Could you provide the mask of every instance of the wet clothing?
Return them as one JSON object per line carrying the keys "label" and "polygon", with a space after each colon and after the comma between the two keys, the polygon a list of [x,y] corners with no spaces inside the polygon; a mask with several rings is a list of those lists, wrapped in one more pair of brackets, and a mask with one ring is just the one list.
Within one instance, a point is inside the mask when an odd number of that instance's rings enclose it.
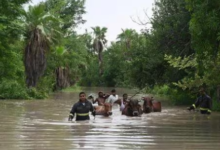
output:
{"label": "wet clothing", "polygon": [[74,104],[70,112],[70,115],[74,116],[76,113],[76,121],[83,120],[88,120],[90,119],[89,115],[89,111],[94,112],[94,107],[93,109],[92,103],[87,100],[84,102],[78,101],[78,102]]}
{"label": "wet clothing", "polygon": [[125,107],[125,106],[127,103],[127,98],[126,100],[122,99],[121,98],[121,102],[120,111],[122,111]]}
{"label": "wet clothing", "polygon": [[200,107],[200,112],[203,114],[210,114],[211,112],[212,105],[212,101],[210,97],[209,96],[205,94],[206,95],[203,95],[199,97],[198,98],[195,103],[195,105],[194,103],[191,107],[195,109],[195,108]]}
{"label": "wet clothing", "polygon": [[107,103],[111,103],[113,106],[113,104],[117,99],[118,101],[118,95],[110,95],[107,100]]}
{"label": "wet clothing", "polygon": [[125,103],[124,105],[123,99],[121,99],[121,103],[120,110],[121,112],[125,107]]}

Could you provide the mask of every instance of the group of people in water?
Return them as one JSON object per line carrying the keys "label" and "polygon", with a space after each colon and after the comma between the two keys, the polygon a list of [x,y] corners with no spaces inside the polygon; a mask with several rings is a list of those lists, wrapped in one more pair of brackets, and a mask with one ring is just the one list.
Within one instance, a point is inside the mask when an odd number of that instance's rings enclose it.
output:
{"label": "group of people in water", "polygon": [[[94,97],[91,95],[89,95],[87,99],[86,94],[85,92],[80,92],[79,95],[79,101],[74,104],[70,112],[68,121],[69,120],[71,122],[75,115],[76,121],[84,120],[88,120],[90,119],[89,114],[90,111],[93,116],[97,115],[93,105],[94,103],[98,103],[99,106],[103,106],[107,103],[111,104],[112,105],[117,102],[116,101],[120,100],[120,111],[122,111],[128,103],[129,102],[128,95],[129,94],[124,93],[122,99],[119,99],[119,97],[116,93],[116,91],[114,88],[109,96],[109,94],[104,94],[103,92],[99,92],[98,95],[98,96],[95,100]],[[212,101],[210,97],[207,95],[203,87],[199,91],[199,95],[194,104],[187,108],[189,111],[194,110],[198,107],[201,113],[202,114],[211,114]],[[91,101],[91,102],[89,101],[90,99]]]}
{"label": "group of people in water", "polygon": [[[85,92],[80,92],[79,95],[79,101],[74,104],[70,112],[69,118],[69,122],[70,120],[71,122],[74,117],[76,114],[76,121],[83,120],[89,120],[89,114],[90,110],[92,114],[94,117],[96,114],[95,110],[92,104],[97,103],[98,103],[99,106],[103,106],[106,103],[108,103],[112,105],[118,100],[119,100],[119,96],[116,94],[116,90],[114,88],[111,92],[111,94],[106,94],[100,91],[99,93],[98,91],[98,96],[95,100],[94,97],[91,95],[89,95],[87,99],[86,96]],[[128,101],[128,96],[125,92],[125,94],[123,94],[123,99],[121,100],[122,102],[120,108],[121,111],[125,106]],[[91,102],[89,101],[90,99],[91,101]]]}

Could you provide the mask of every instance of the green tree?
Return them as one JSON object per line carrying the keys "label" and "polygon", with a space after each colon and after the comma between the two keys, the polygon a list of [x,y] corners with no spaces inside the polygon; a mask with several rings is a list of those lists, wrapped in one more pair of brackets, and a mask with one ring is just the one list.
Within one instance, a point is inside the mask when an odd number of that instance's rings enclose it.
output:
{"label": "green tree", "polygon": [[[190,89],[194,87],[204,86],[208,86],[210,90],[214,90],[218,87],[220,83],[220,79],[219,79],[217,74],[220,73],[219,69],[220,59],[220,44],[219,40],[220,30],[220,23],[219,19],[220,15],[220,5],[219,1],[215,0],[211,1],[201,0],[202,1],[196,0],[186,0],[187,7],[191,15],[190,25],[189,27],[192,38],[191,40],[192,46],[195,51],[194,60],[196,60],[196,64],[197,64],[194,68],[193,76],[189,77],[186,77],[177,85]],[[170,62],[173,64],[174,62]],[[180,68],[181,66],[177,67]]]}
{"label": "green tree", "polygon": [[183,70],[179,70],[170,66],[164,59],[164,54],[175,56],[180,56],[182,57],[189,56],[195,52],[191,47],[191,37],[189,29],[189,24],[191,16],[186,8],[186,4],[185,0],[155,0],[155,6],[153,10],[153,16],[151,20],[152,30],[149,32],[151,37],[150,38],[152,44],[150,49],[152,49],[152,54],[154,58],[161,61],[155,61],[155,63],[150,71],[153,74],[158,74],[155,79],[156,80],[155,84],[169,84],[177,81],[182,79],[187,73]]}
{"label": "green tree", "polygon": [[77,35],[73,35],[70,37],[68,37],[68,40],[66,40],[65,48],[60,46],[56,48],[52,54],[51,54],[49,62],[51,63],[50,67],[55,68],[56,82],[55,89],[62,89],[72,85],[79,81],[81,78],[82,71],[87,69],[88,64],[90,64],[86,62],[89,60],[87,56],[88,55],[87,48],[86,50],[84,39],[78,37],[80,36]]}
{"label": "green tree", "polygon": [[192,45],[195,50],[197,54],[197,59],[199,67],[199,74],[202,76],[207,70],[203,67],[205,62],[207,61],[202,61],[211,56],[214,62],[218,60],[219,47],[220,41],[219,43],[220,35],[220,20],[219,22],[220,12],[219,10],[220,6],[219,1],[215,0],[211,1],[200,0],[202,1],[194,0],[195,1],[190,0],[186,0],[188,9],[192,13],[192,17],[190,23],[190,30],[192,37]]}
{"label": "green tree", "polygon": [[219,48],[220,22],[218,18],[220,17],[220,13],[219,9],[220,7],[219,2],[215,0],[211,1],[207,1],[203,0],[202,1],[196,0],[186,0],[187,7],[191,15],[190,25],[189,27],[191,35],[191,40],[192,46],[195,51],[195,56],[182,59],[173,58],[173,60],[167,57],[171,65],[179,69],[183,69],[185,65],[181,62],[185,62],[185,64],[197,64],[190,67],[193,69],[188,70],[188,74],[192,74],[189,76],[185,76],[177,85],[185,89],[190,89],[204,85],[209,86],[210,89],[219,85],[220,81],[218,77],[216,76],[219,72]]}
{"label": "green tree", "polygon": [[65,34],[66,35],[74,34],[74,31],[75,27],[86,22],[82,17],[82,15],[86,13],[85,8],[85,0],[49,0],[45,1],[45,3],[46,6],[45,11],[48,12],[48,11],[59,17],[62,22],[61,26],[62,30]]}
{"label": "green tree", "polygon": [[25,48],[24,60],[26,77],[26,83],[28,87],[35,87],[40,77],[43,75],[46,68],[46,53],[49,49],[52,42],[58,42],[59,37],[61,33],[59,31],[59,20],[48,12],[49,13],[45,13],[45,5],[42,3],[36,6],[31,6],[30,5],[29,10],[26,14],[25,18],[26,24],[26,36],[27,44]]}
{"label": "green tree", "polygon": [[16,41],[20,41],[20,36],[23,32],[21,24],[22,20],[21,19],[22,14],[24,14],[24,11],[21,5],[29,1],[27,0],[15,0],[9,1],[5,0],[1,0],[0,3],[0,54],[0,71],[1,69],[0,76],[0,83],[2,79],[3,78],[7,78],[11,79],[16,77],[17,73],[15,73],[19,70],[22,70],[22,66],[19,66],[20,63],[13,63],[13,60],[19,61],[20,56],[17,50],[19,50],[14,48],[14,44],[18,44],[19,46],[17,47],[20,47],[20,43]]}
{"label": "green tree", "polygon": [[103,74],[103,81],[106,86],[112,86],[110,87],[119,86],[125,86],[126,82],[125,80],[125,76],[129,73],[128,70],[125,74],[126,69],[124,69],[129,67],[127,65],[126,67],[127,62],[125,60],[124,52],[125,46],[118,42],[113,42],[109,48],[108,47],[107,51],[104,51],[103,56],[105,60],[104,63],[105,68]]}
{"label": "green tree", "polygon": [[[44,2],[46,6],[45,8],[45,12],[50,12],[56,16],[61,20],[61,25],[60,23],[61,30],[64,36],[60,39],[59,40],[59,44],[54,45],[51,49],[52,51],[50,58],[50,72],[52,73],[56,72],[55,73],[56,78],[55,89],[61,89],[65,88],[79,80],[80,76],[79,70],[78,67],[79,63],[83,61],[84,60],[81,56],[81,52],[79,51],[82,50],[84,53],[84,43],[80,42],[82,41],[79,35],[77,35],[74,31],[76,27],[82,23],[86,22],[85,21],[82,17],[82,16],[85,12],[85,6],[84,8],[85,0],[48,0]],[[79,55],[79,57],[75,56]],[[80,46],[80,50],[78,48],[79,48]],[[51,68],[54,67],[56,68]]]}
{"label": "green tree", "polygon": [[22,53],[23,45],[21,37],[22,33],[23,35],[22,19],[22,15],[23,17],[25,11],[24,10],[22,6],[24,4],[29,1],[27,0],[10,0],[12,1],[5,0],[1,0],[0,3],[0,59],[0,92],[0,98],[3,99],[7,99],[16,98],[18,99],[23,98],[27,98],[28,96],[25,90],[24,75],[24,66],[22,60]]}
{"label": "green tree", "polygon": [[82,40],[82,45],[86,50],[87,54],[85,55],[81,55],[85,58],[84,63],[86,63],[87,64],[85,68],[82,68],[81,73],[80,85],[87,86],[96,86],[100,85],[100,78],[98,72],[99,72],[98,63],[98,59],[96,57],[96,53],[93,48],[93,42],[92,33],[88,33],[87,30],[86,30],[84,34],[80,35],[79,36],[78,38]]}
{"label": "green tree", "polygon": [[125,44],[126,49],[129,49],[131,46],[131,41],[136,33],[136,31],[132,29],[124,29],[126,30],[122,29],[122,33],[118,35],[117,40],[118,38],[119,42],[121,42]]}

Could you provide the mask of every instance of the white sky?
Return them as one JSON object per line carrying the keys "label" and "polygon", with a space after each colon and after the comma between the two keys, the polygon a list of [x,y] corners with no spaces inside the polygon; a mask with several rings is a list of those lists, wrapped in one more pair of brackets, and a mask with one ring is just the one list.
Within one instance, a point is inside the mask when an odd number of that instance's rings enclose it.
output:
{"label": "white sky", "polygon": [[[144,26],[141,26],[137,24],[132,21],[131,17],[137,20],[137,16],[139,16],[141,20],[149,21],[148,20],[143,11],[147,12],[148,16],[151,17],[152,15],[152,8],[154,1],[155,0],[86,0],[86,9],[87,13],[82,17],[87,21],[85,24],[81,25],[76,29],[79,34],[84,33],[86,28],[89,31],[91,31],[91,27],[99,26],[102,27],[107,27],[108,31],[106,35],[108,41],[112,41],[116,40],[117,35],[121,33],[121,29],[134,29],[139,32],[140,30],[144,28]],[[32,0],[32,4],[36,4],[44,0]]]}

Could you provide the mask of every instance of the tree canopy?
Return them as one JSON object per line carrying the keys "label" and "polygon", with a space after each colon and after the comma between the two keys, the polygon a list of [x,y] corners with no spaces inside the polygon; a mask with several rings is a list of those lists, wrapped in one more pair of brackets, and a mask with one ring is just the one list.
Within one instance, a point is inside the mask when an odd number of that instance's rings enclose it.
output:
{"label": "tree canopy", "polygon": [[45,98],[50,91],[59,90],[76,84],[84,86],[136,87],[142,89],[152,90],[161,87],[167,94],[174,95],[179,99],[184,99],[184,95],[191,95],[201,86],[206,87],[209,93],[216,96],[216,89],[220,90],[220,79],[218,76],[220,72],[220,55],[219,51],[220,29],[220,3],[216,0],[156,0],[153,9],[153,14],[150,20],[151,28],[146,28],[142,22],[143,28],[141,32],[131,29],[122,29],[118,34],[117,39],[110,44],[107,44],[108,40],[106,36],[108,28],[99,26],[91,27],[92,31],[91,33],[86,30],[84,34],[78,34],[76,28],[87,21],[82,17],[86,13],[85,0],[46,0],[34,6],[30,6],[26,12],[22,5],[28,2],[28,0],[2,0],[0,3],[0,40],[0,98],[6,99],[11,98]]}

